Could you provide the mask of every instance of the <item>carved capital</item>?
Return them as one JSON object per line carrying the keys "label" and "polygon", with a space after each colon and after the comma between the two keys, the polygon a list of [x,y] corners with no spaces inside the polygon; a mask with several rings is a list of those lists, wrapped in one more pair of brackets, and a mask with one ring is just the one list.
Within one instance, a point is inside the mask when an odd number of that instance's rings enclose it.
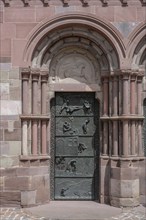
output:
{"label": "carved capital", "polygon": [[103,85],[105,83],[109,83],[109,76],[104,76],[103,75],[102,80]]}
{"label": "carved capital", "polygon": [[11,6],[10,5],[10,0],[4,0],[4,5],[7,7]]}
{"label": "carved capital", "polygon": [[39,79],[40,73],[40,69],[31,69],[32,82],[33,81],[38,81]]}
{"label": "carved capital", "polygon": [[127,6],[128,4],[128,0],[121,0],[123,6]]}
{"label": "carved capital", "polygon": [[23,1],[25,6],[29,6],[29,1],[31,0],[25,0]]}
{"label": "carved capital", "polygon": [[137,78],[137,83],[142,83],[143,75],[138,75]]}
{"label": "carved capital", "polygon": [[22,80],[29,80],[30,74],[30,68],[21,68],[21,74]]}
{"label": "carved capital", "polygon": [[108,0],[102,0],[103,6],[107,6],[108,4]]}
{"label": "carved capital", "polygon": [[82,0],[83,7],[84,6],[88,6],[89,4],[89,0]]}
{"label": "carved capital", "polygon": [[62,0],[63,2],[64,7],[65,6],[68,6],[69,4],[69,0]]}
{"label": "carved capital", "polygon": [[49,0],[43,0],[44,6],[49,6]]}
{"label": "carved capital", "polygon": [[136,79],[136,74],[133,73],[130,78],[130,81],[135,81]]}
{"label": "carved capital", "polygon": [[143,6],[144,5],[145,7],[146,3],[146,0],[141,0]]}
{"label": "carved capital", "polygon": [[48,79],[48,72],[46,71],[41,71],[41,80],[42,84],[43,82],[47,83]]}

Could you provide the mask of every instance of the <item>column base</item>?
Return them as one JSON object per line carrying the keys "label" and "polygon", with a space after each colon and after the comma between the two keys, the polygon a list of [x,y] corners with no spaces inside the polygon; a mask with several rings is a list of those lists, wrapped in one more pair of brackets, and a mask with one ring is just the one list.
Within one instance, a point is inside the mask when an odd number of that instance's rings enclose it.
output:
{"label": "column base", "polygon": [[110,200],[110,205],[116,207],[135,207],[140,205],[139,197],[137,198],[125,198],[111,197]]}

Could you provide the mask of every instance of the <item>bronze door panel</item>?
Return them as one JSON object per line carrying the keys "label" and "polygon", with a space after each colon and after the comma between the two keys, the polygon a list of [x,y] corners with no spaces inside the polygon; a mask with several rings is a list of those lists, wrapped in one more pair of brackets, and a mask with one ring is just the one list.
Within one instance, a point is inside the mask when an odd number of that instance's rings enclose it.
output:
{"label": "bronze door panel", "polygon": [[55,114],[55,149],[54,172],[54,180],[55,178],[54,187],[54,199],[70,200],[75,199],[82,200],[91,200],[96,199],[95,192],[95,185],[98,181],[97,163],[98,157],[97,153],[99,148],[98,141],[96,141],[98,137],[98,131],[99,117],[98,113],[99,107],[95,102],[94,93],[56,93]]}

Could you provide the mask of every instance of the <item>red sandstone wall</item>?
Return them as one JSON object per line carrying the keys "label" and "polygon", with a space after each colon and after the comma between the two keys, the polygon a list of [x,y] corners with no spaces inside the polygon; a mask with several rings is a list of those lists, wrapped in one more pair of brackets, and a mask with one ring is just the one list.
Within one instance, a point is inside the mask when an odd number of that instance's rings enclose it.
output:
{"label": "red sandstone wall", "polygon": [[[0,16],[0,35],[1,39],[0,44],[1,82],[1,91],[0,95],[2,108],[1,111],[2,116],[0,123],[0,138],[1,144],[0,148],[1,156],[1,167],[6,168],[6,172],[1,174],[1,190],[6,190],[6,194],[2,194],[2,201],[8,204],[8,200],[12,204],[30,205],[44,202],[48,200],[48,194],[46,197],[46,193],[48,189],[48,170],[44,167],[49,165],[48,164],[42,165],[38,163],[34,165],[30,164],[26,164],[27,167],[31,166],[35,167],[28,170],[27,168],[18,168],[23,164],[20,164],[18,156],[21,154],[21,123],[19,117],[21,113],[21,84],[19,67],[25,66],[25,61],[23,58],[24,50],[27,42],[32,31],[45,20],[50,20],[53,18],[62,14],[78,13],[83,14],[90,14],[99,18],[104,19],[109,23],[116,27],[120,31],[123,36],[123,41],[127,41],[128,37],[135,28],[141,23],[145,22],[146,17],[145,12],[145,7],[142,7],[142,4],[140,0],[129,0],[127,6],[123,6],[120,0],[112,0],[108,1],[108,5],[103,5],[101,1],[89,0],[89,6],[83,8],[82,1],[76,0],[69,0],[69,7],[64,7],[62,1],[56,0],[49,0],[49,6],[45,7],[40,0],[32,1],[34,0],[29,1],[29,5],[25,8],[22,0],[16,0],[10,1],[8,0],[9,6],[1,1]],[[144,195],[144,181],[141,181],[141,194]],[[29,204],[29,197],[33,198],[32,204]],[[29,189],[31,193],[24,194],[24,191]],[[19,192],[21,191],[13,192],[18,189],[22,191],[22,193]],[[36,167],[40,165],[40,169]],[[142,176],[144,171],[142,169]],[[44,173],[40,170],[42,169]]]}

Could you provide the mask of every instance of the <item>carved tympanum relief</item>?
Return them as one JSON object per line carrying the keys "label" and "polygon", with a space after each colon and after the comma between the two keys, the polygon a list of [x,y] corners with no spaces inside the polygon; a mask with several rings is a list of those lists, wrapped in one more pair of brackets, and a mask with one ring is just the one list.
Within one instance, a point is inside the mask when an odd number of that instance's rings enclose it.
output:
{"label": "carved tympanum relief", "polygon": [[71,48],[73,49],[69,49],[61,51],[53,60],[51,64],[50,73],[50,83],[56,83],[54,82],[65,83],[77,83],[96,84],[99,80],[100,76],[99,66],[97,61],[90,53],[85,50],[80,49],[76,48]]}

